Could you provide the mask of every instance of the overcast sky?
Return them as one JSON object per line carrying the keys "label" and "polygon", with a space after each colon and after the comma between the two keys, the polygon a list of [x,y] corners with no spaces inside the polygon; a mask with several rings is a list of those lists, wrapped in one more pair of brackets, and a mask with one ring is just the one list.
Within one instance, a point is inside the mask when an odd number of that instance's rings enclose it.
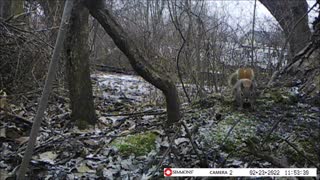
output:
{"label": "overcast sky", "polygon": [[[229,23],[234,25],[238,24],[242,27],[247,31],[251,29],[252,27],[252,18],[253,14],[254,0],[208,0],[209,5],[219,14],[223,16],[225,16],[225,14],[229,14],[231,15],[227,18]],[[263,30],[261,29],[269,30],[270,25],[273,24],[275,25],[278,24],[276,21],[267,9],[258,1],[257,0],[256,19],[256,25],[258,26],[254,27],[258,30]],[[309,15],[309,22],[311,23],[317,15],[316,11],[312,11]],[[317,1],[315,0],[309,0],[311,1],[307,1],[309,6],[309,8]]]}

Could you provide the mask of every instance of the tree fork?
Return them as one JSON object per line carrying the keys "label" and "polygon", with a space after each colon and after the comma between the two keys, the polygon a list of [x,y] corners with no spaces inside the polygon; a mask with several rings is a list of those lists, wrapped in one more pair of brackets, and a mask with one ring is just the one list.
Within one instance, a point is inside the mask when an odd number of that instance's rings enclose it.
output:
{"label": "tree fork", "polygon": [[90,13],[101,25],[112,39],[118,48],[125,54],[129,61],[132,67],[137,73],[139,75],[154,86],[162,91],[165,96],[166,100],[167,109],[168,125],[172,124],[180,120],[180,106],[178,92],[176,87],[174,83],[168,75],[164,75],[160,72],[159,72],[149,64],[141,49],[138,48],[134,42],[124,30],[122,27],[111,14],[103,0],[83,0],[84,5],[89,9]]}

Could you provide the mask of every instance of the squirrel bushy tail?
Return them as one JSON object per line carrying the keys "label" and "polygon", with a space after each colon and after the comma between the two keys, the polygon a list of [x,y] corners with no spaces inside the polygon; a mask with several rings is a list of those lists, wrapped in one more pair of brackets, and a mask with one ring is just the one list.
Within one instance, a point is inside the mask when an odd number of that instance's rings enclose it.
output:
{"label": "squirrel bushy tail", "polygon": [[236,83],[238,80],[238,69],[237,71],[233,73],[229,76],[228,85],[231,87],[233,87]]}
{"label": "squirrel bushy tail", "polygon": [[239,68],[238,70],[230,75],[228,83],[231,87],[235,85],[236,84],[238,80],[242,79],[246,79],[253,80],[254,78],[254,71],[250,68]]}

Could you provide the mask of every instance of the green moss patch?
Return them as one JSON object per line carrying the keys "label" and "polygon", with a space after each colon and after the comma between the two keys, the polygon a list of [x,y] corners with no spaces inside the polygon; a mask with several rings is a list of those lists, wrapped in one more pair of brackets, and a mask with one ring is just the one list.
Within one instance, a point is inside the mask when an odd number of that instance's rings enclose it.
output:
{"label": "green moss patch", "polygon": [[139,156],[148,154],[151,150],[155,148],[155,142],[157,135],[151,132],[145,132],[147,133],[143,133],[134,135],[130,135],[126,137],[117,138],[111,145],[112,145],[118,148],[120,153],[124,156],[128,156],[132,154],[136,155],[134,156]]}
{"label": "green moss patch", "polygon": [[256,132],[256,120],[251,117],[245,115],[241,113],[235,113],[232,115],[228,116],[222,121],[218,123],[208,135],[209,136],[205,135],[204,136],[207,142],[211,142],[214,144],[216,143],[223,146],[224,147],[226,152],[227,152],[231,151],[237,147],[244,145],[244,142],[254,136],[255,136]]}
{"label": "green moss patch", "polygon": [[288,105],[293,105],[297,103],[298,102],[298,98],[293,94],[282,90],[273,90],[265,94],[265,98],[269,98],[267,99],[272,100],[272,102],[285,104]]}

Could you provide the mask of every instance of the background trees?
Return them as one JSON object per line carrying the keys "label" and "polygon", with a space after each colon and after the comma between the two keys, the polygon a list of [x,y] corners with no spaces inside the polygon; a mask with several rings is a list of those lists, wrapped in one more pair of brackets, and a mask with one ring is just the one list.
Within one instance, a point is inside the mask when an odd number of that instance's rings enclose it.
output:
{"label": "background trees", "polygon": [[[71,107],[71,119],[81,128],[87,128],[89,124],[95,125],[96,119],[89,65],[93,71],[96,66],[108,69],[116,69],[123,72],[134,71],[161,91],[165,96],[168,123],[162,123],[167,127],[179,121],[182,116],[180,107],[181,103],[188,104],[208,102],[208,95],[221,93],[219,102],[223,101],[227,87],[228,74],[238,67],[252,65],[257,73],[257,81],[263,93],[267,90],[266,85],[272,73],[277,80],[274,86],[283,87],[295,87],[301,92],[303,102],[313,99],[316,104],[319,96],[319,48],[319,17],[313,22],[313,33],[309,28],[307,15],[308,11],[306,0],[292,1],[261,1],[270,11],[277,20],[278,24],[256,22],[256,28],[252,29],[250,17],[242,24],[231,19],[232,14],[219,7],[219,2],[185,0],[181,1],[169,0],[139,1],[125,0],[119,1],[83,0],[76,3],[68,29],[67,42],[64,47],[65,51],[60,61],[60,70],[56,79],[52,103],[62,101],[64,106],[70,101]],[[62,1],[33,0],[23,1],[0,1],[1,15],[0,28],[1,43],[0,90],[8,93],[11,97],[11,102],[31,104],[27,94],[32,94],[36,100],[43,86],[47,67],[52,52],[61,15]],[[204,162],[202,156],[193,144],[193,148],[200,162]],[[21,116],[10,114],[15,118],[21,119],[26,123],[33,123]],[[188,134],[190,141],[193,142],[187,126],[183,121],[183,126]],[[33,111],[26,105],[21,105],[26,111],[32,115]],[[69,95],[67,99],[64,86],[67,80]],[[219,121],[222,116],[217,110],[215,120]],[[58,111],[62,111],[60,106],[54,106]],[[107,124],[113,128],[117,128],[113,123]],[[57,124],[59,129],[62,124],[66,127],[67,123]],[[32,153],[28,150],[30,159]],[[37,137],[33,136],[33,142]],[[285,47],[288,42],[289,48]],[[277,97],[283,98],[281,94]]]}
{"label": "background trees", "polygon": [[[115,15],[116,19],[130,37],[141,49],[147,61],[159,70],[168,73],[176,83],[185,84],[185,92],[182,97],[190,96],[192,100],[202,97],[211,92],[219,92],[222,85],[226,85],[227,74],[237,67],[248,65],[250,57],[250,30],[240,24],[230,23],[231,15],[223,6],[222,11],[219,3],[215,2],[184,0],[186,1],[125,1],[108,1],[106,5]],[[31,52],[25,55],[21,49],[15,56],[14,61],[6,61],[10,55],[6,56],[8,46],[2,47],[4,64],[2,70],[1,86],[9,91],[19,91],[28,89],[19,87],[34,84],[40,87],[44,79],[45,68],[53,46],[62,9],[62,1],[30,0],[26,1],[5,1],[1,2],[3,21],[12,13],[25,12],[24,28],[33,33],[29,33],[28,37],[34,36],[36,41],[34,48],[29,48]],[[308,23],[307,13],[308,9],[306,1],[302,0],[291,2],[266,1],[261,0],[262,4],[266,6],[279,23],[279,27],[272,22],[268,24],[257,22],[255,44],[256,67],[263,72],[268,72],[269,76],[277,69],[279,69],[288,62],[292,62],[289,58],[302,49],[307,43],[311,33]],[[88,79],[89,74],[88,65],[104,65],[132,71],[125,55],[115,45],[96,20],[89,18],[88,23],[80,23],[81,29],[76,28],[83,39],[85,35],[80,30],[88,28],[88,43],[85,47],[85,39],[77,41],[83,44],[74,42],[79,47],[71,46],[76,49],[84,48],[79,52],[85,52],[88,45],[89,50],[88,55],[84,55],[86,60],[89,55],[89,61],[78,61],[85,75],[81,77],[77,75],[71,75],[70,60],[61,61],[61,67],[67,62],[69,78],[74,80],[68,83],[80,84],[86,82],[88,89],[91,89]],[[21,44],[21,38],[12,38],[12,42],[21,46],[30,43],[26,38]],[[65,84],[64,69],[60,67],[58,83]],[[16,29],[16,33],[24,36],[28,33]],[[286,51],[285,42],[289,43],[290,51]],[[6,21],[17,22],[14,17]],[[42,56],[31,57],[32,53]],[[82,107],[76,100],[71,100]],[[91,103],[84,103],[92,108]],[[89,90],[84,94],[91,94]],[[37,50],[42,53],[33,53]],[[36,46],[41,43],[46,45]],[[68,87],[76,87],[74,84]],[[45,67],[40,70],[39,66]],[[281,12],[280,9],[287,9]],[[75,37],[77,33],[72,33]]]}

